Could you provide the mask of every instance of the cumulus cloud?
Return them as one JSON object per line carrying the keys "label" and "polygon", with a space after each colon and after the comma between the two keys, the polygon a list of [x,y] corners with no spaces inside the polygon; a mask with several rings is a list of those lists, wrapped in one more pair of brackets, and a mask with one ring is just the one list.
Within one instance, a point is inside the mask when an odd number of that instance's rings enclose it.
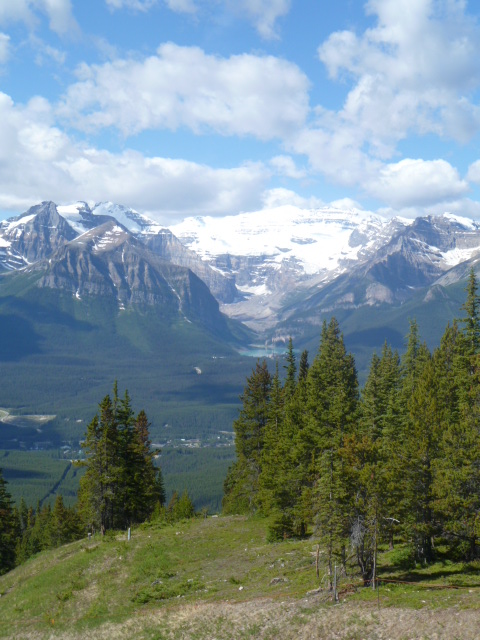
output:
{"label": "cumulus cloud", "polygon": [[83,65],[78,71],[79,81],[68,88],[58,112],[74,126],[87,130],[96,130],[106,127],[116,127],[126,136],[148,129],[162,128],[174,130],[184,126],[198,134],[207,131],[227,135],[251,135],[264,140],[286,135],[304,123],[308,112],[308,80],[295,64],[270,56],[239,55],[223,58],[206,54],[198,47],[183,47],[170,43],[160,46],[156,55],[140,61],[121,59],[101,65]]}
{"label": "cumulus cloud", "polygon": [[13,22],[24,22],[30,29],[34,28],[38,20],[39,13],[44,15],[48,18],[50,29],[60,35],[78,31],[78,26],[73,15],[71,0],[14,0],[0,2],[0,24],[5,24]]}
{"label": "cumulus cloud", "polygon": [[480,30],[477,24],[466,15],[464,0],[451,0],[447,3],[430,0],[370,0],[366,5],[369,13],[377,16],[377,25],[358,36],[350,31],[333,33],[319,49],[319,56],[333,79],[342,76],[352,80],[354,84],[339,115],[342,122],[358,124],[366,141],[381,154],[385,145],[392,153],[394,144],[411,132],[422,134],[431,132],[466,142],[480,129],[480,113],[477,106],[471,102],[471,94],[480,84],[480,69],[477,63],[480,53]]}
{"label": "cumulus cloud", "polygon": [[116,154],[77,143],[55,126],[51,105],[43,98],[35,98],[24,106],[15,105],[8,95],[0,93],[0,207],[5,210],[20,211],[37,202],[47,199],[63,202],[79,199],[110,200],[134,207],[148,213],[165,224],[175,219],[198,214],[216,215],[258,208],[270,174],[266,166],[256,163],[225,169],[215,169],[206,165],[170,158],[148,157],[131,150]]}
{"label": "cumulus cloud", "polygon": [[474,99],[480,84],[480,27],[466,12],[466,3],[462,0],[368,0],[366,11],[376,19],[375,25],[359,34],[348,30],[333,33],[318,49],[318,54],[332,79],[340,81],[347,89],[342,107],[337,111],[325,109],[319,105],[314,110],[314,117],[309,125],[288,140],[287,147],[290,151],[307,155],[313,169],[342,185],[360,187],[389,203],[419,202],[427,203],[457,196],[465,191],[466,183],[459,178],[456,170],[447,163],[406,160],[395,164],[388,163],[398,152],[399,143],[412,136],[432,135],[466,144],[480,131],[480,108]]}
{"label": "cumulus cloud", "polygon": [[478,184],[480,184],[480,160],[477,160],[469,166],[467,174],[467,179],[471,182]]}
{"label": "cumulus cloud", "polygon": [[428,215],[439,216],[449,212],[463,217],[475,219],[480,219],[480,202],[472,200],[469,198],[459,198],[455,200],[439,201],[429,206],[411,206],[402,208],[382,207],[377,210],[377,214],[387,218],[394,216],[398,216],[406,218],[412,218]]}
{"label": "cumulus cloud", "polygon": [[306,198],[291,190],[283,188],[274,188],[265,191],[262,197],[262,202],[263,208],[268,209],[274,208],[286,205],[292,205],[301,208],[314,209],[324,206],[324,202],[320,199],[314,196]]}
{"label": "cumulus cloud", "polygon": [[388,164],[381,169],[376,179],[365,186],[368,193],[380,199],[395,208],[402,208],[416,205],[427,206],[439,202],[453,201],[466,194],[468,190],[468,183],[460,178],[457,170],[444,160],[425,161],[420,159],[405,159],[397,163]]}

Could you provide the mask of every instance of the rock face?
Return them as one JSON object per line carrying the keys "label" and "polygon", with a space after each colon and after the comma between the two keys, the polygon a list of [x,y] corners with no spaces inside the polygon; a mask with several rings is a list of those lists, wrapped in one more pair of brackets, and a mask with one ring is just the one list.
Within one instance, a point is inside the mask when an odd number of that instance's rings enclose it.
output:
{"label": "rock face", "polygon": [[223,303],[231,303],[240,296],[236,287],[234,275],[225,275],[224,272],[204,261],[194,252],[185,247],[168,229],[161,229],[158,233],[149,235],[144,240],[147,247],[152,251],[161,257],[179,266],[185,267],[189,269],[199,277],[208,287],[217,300]]}
{"label": "rock face", "polygon": [[221,334],[228,334],[226,319],[220,312],[218,303],[205,284],[189,269],[163,259],[112,217],[104,215],[95,217],[90,210],[85,209],[80,221],[83,227],[92,227],[80,235],[60,214],[53,203],[45,203],[31,209],[22,217],[5,225],[4,237],[5,263],[10,260],[8,269],[12,269],[10,256],[17,255],[23,272],[37,274],[36,287],[58,289],[69,293],[78,300],[93,296],[114,301],[121,312],[131,305],[157,306],[165,316],[173,317],[177,315],[191,321],[200,323],[207,328]]}
{"label": "rock face", "polygon": [[68,223],[58,214],[55,203],[49,202],[33,207],[20,217],[12,221],[3,222],[0,227],[0,236],[3,241],[0,250],[0,266],[5,270],[17,269],[36,261],[50,256],[54,251],[77,235]]}

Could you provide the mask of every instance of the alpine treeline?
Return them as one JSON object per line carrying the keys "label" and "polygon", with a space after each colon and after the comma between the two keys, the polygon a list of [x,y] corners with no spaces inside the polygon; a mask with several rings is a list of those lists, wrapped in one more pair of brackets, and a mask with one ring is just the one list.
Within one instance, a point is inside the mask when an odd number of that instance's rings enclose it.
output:
{"label": "alpine treeline", "polygon": [[432,354],[421,340],[416,322],[411,322],[405,352],[402,358],[385,343],[381,355],[373,355],[365,386],[360,392],[354,360],[347,351],[336,318],[323,323],[318,353],[309,367],[307,354],[303,352],[298,367],[291,339],[289,343],[284,375],[269,372],[266,362],[258,362],[247,381],[242,397],[243,406],[234,425],[237,457],[224,483],[224,512],[249,512],[257,510],[273,516],[269,534],[272,540],[301,535],[312,528],[324,547],[329,563],[355,560],[366,582],[374,576],[379,543],[393,545],[395,537],[409,543],[412,561],[433,562],[436,540],[448,545],[453,555],[468,560],[480,556],[480,305],[475,274],[470,272],[463,318],[447,327],[440,345]]}

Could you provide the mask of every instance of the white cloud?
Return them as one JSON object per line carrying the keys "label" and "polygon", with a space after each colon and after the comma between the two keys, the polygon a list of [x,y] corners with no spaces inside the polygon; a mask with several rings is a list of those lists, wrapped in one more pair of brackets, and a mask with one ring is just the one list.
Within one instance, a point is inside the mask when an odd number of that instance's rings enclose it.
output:
{"label": "white cloud", "polygon": [[4,33],[0,33],[0,64],[4,64],[8,60],[10,53],[10,37]]}
{"label": "white cloud", "polygon": [[78,26],[73,16],[71,0],[37,0],[40,9],[47,14],[50,22],[50,28],[55,32],[61,35],[64,35],[70,32],[78,30]]}
{"label": "white cloud", "polygon": [[471,100],[471,93],[480,86],[480,69],[477,63],[480,53],[480,28],[465,12],[466,6],[464,0],[449,0],[445,2],[430,0],[370,0],[367,4],[368,12],[377,16],[377,25],[359,36],[349,31],[333,33],[319,49],[319,56],[332,78],[343,76],[355,82],[339,115],[339,122],[354,123],[362,129],[363,137],[380,156],[385,149],[391,154],[396,143],[411,132],[422,134],[431,132],[466,142],[480,129],[480,110]]}
{"label": "white cloud", "polygon": [[70,183],[77,185],[76,191],[86,193],[95,200],[108,199],[134,207],[166,223],[175,218],[182,218],[189,215],[221,215],[255,207],[258,203],[268,174],[261,165],[253,164],[231,169],[216,169],[188,161],[163,158],[146,158],[135,151],[127,151],[119,155],[88,148],[84,153],[59,161],[58,165],[68,175]]}
{"label": "white cloud", "polygon": [[406,218],[414,218],[427,215],[439,216],[449,212],[463,217],[475,219],[480,219],[480,202],[472,200],[468,198],[459,198],[455,200],[440,201],[427,207],[423,206],[412,206],[400,208],[383,207],[377,210],[377,214],[387,218],[394,216],[398,216]]}
{"label": "white cloud", "polygon": [[356,127],[346,126],[342,128],[332,129],[324,128],[304,128],[293,136],[288,143],[288,147],[297,153],[304,154],[308,157],[313,170],[321,173],[334,182],[346,186],[351,187],[361,184],[366,180],[373,179],[382,165],[379,161],[371,158],[362,148],[360,133]]}
{"label": "white cloud", "polygon": [[277,188],[266,190],[262,198],[262,204],[264,209],[271,209],[286,205],[292,205],[301,208],[309,208],[314,209],[324,206],[324,202],[318,198],[314,197],[306,198],[291,190],[280,188]]}
{"label": "white cloud", "polygon": [[478,184],[480,184],[480,160],[477,160],[469,166],[467,174],[467,179],[471,182]]}
{"label": "white cloud", "polygon": [[183,126],[197,133],[211,131],[224,135],[252,135],[264,140],[285,136],[303,124],[308,112],[308,79],[293,63],[270,56],[263,57],[245,54],[224,58],[208,55],[196,47],[181,47],[171,43],[160,46],[157,54],[142,61],[130,60],[118,60],[101,65],[84,65],[78,70],[79,82],[70,86],[59,109],[59,113],[70,121],[72,125],[85,130],[95,130],[105,127],[116,127],[126,136],[148,129],[161,128],[175,130]]}
{"label": "white cloud", "polygon": [[[108,7],[113,10],[117,10],[126,8],[131,10],[144,12],[148,11],[159,3],[159,0],[105,0]],[[171,10],[178,13],[196,13],[196,6],[194,0],[164,0],[166,6]]]}
{"label": "white cloud", "polygon": [[355,210],[361,211],[364,210],[361,204],[355,200],[350,198],[346,197],[344,198],[338,199],[329,203],[329,206],[342,210],[342,211]]}
{"label": "white cloud", "polygon": [[235,0],[235,4],[230,3],[232,7],[234,6],[236,11],[245,14],[254,25],[261,37],[269,40],[278,38],[277,23],[278,18],[286,15],[290,9],[290,0]]}
{"label": "white cloud", "polygon": [[78,26],[73,16],[71,0],[4,0],[0,2],[0,24],[4,24],[14,22],[22,22],[26,24],[29,29],[33,29],[38,21],[38,13],[44,14],[48,18],[50,29],[60,35],[64,35],[68,33],[78,32]]}
{"label": "white cloud", "polygon": [[427,206],[440,202],[454,201],[468,192],[468,183],[460,178],[456,169],[444,160],[425,161],[420,159],[405,159],[397,163],[387,165],[382,168],[375,180],[363,186],[368,193],[386,202],[395,209],[418,205]]}
{"label": "white cloud", "polygon": [[42,98],[34,98],[25,106],[16,106],[8,95],[0,93],[0,208],[17,211],[46,199],[63,202],[79,199],[108,200],[119,202],[149,213],[166,224],[174,219],[197,214],[220,215],[258,208],[270,174],[269,170],[261,164],[249,164],[227,169],[214,169],[208,166],[182,160],[156,157],[145,157],[139,153],[129,150],[116,154],[78,144],[55,126],[51,105]]}
{"label": "white cloud", "polygon": [[66,52],[52,46],[46,43],[32,34],[30,37],[30,41],[36,52],[35,58],[35,62],[38,66],[42,66],[47,62],[52,61],[58,65],[62,66],[65,64],[67,56]]}
{"label": "white cloud", "polygon": [[270,160],[270,164],[275,171],[279,174],[290,178],[297,179],[302,178],[306,176],[306,170],[297,168],[296,164],[291,156],[280,155],[276,156]]}
{"label": "white cloud", "polygon": [[313,121],[287,141],[286,149],[307,155],[313,169],[342,185],[359,187],[395,206],[416,202],[426,204],[452,198],[466,191],[467,186],[450,164],[437,161],[426,162],[408,160],[391,164],[385,164],[399,154],[398,147],[401,141],[417,136],[420,145],[422,136],[431,135],[464,143],[470,141],[480,130],[480,110],[475,93],[480,87],[480,26],[466,14],[466,3],[462,0],[370,0],[366,5],[367,12],[376,17],[376,24],[362,33],[344,31],[333,33],[317,50],[332,80],[338,79],[347,90],[343,104],[338,111],[315,107]]}

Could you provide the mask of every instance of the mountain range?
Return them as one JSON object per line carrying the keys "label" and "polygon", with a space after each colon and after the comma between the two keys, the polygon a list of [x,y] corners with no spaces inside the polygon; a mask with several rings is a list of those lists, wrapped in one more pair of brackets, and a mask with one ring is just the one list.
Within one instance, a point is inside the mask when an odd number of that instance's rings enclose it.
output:
{"label": "mountain range", "polygon": [[[230,427],[238,405],[238,396],[253,361],[244,354],[281,353],[290,335],[297,349],[316,350],[322,321],[336,314],[361,372],[366,370],[372,350],[381,348],[385,340],[401,350],[410,320],[416,317],[422,334],[431,346],[437,343],[447,323],[459,315],[464,296],[464,279],[480,255],[480,223],[453,215],[387,220],[367,212],[327,208],[311,211],[291,206],[223,218],[193,217],[166,228],[133,210],[113,203],[56,205],[45,201],[0,224],[0,346],[3,404],[67,416],[72,410],[86,420],[86,411],[101,399],[97,393],[110,390],[114,376],[151,405],[158,435],[163,425],[173,422],[178,433],[196,435]],[[52,396],[61,407],[52,407]]]}

